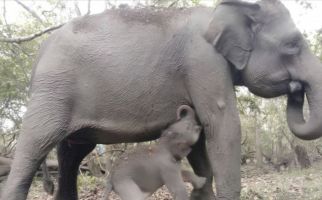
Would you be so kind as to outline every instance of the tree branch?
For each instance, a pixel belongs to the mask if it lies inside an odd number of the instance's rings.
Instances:
[[[35,18],[42,24],[44,24],[43,20],[42,20],[38,14],[30,8],[24,4],[19,0],[13,0],[16,2],[20,5],[26,10]]]
[[[7,24],[6,15],[6,0],[4,0],[3,3],[3,16],[5,24],[5,25],[9,25]]]
[[[286,139],[289,143],[292,150],[294,150],[295,146],[294,145],[294,138],[293,140],[289,138],[287,134],[286,134],[284,130],[281,130],[282,133]]]
[[[0,42],[15,43],[19,43],[17,44],[24,42],[30,41],[34,39],[43,35],[44,34],[52,31],[58,29],[64,25],[64,23],[62,24],[60,24],[50,27],[38,32],[28,36],[13,38],[0,38]]]
[[[88,0],[88,9],[86,15],[90,15],[91,11],[91,0]]]
[[[82,16],[81,12],[79,8],[77,0],[74,1],[74,6],[76,14],[78,17]]]
[[[11,29],[7,22],[6,15],[6,0],[4,0],[3,3],[3,19],[4,17],[5,26],[7,30],[7,34],[10,38],[11,37],[11,33],[12,33]]]
[[[174,7],[179,1],[180,0],[176,0],[172,2],[168,7],[169,8]]]
[[[113,8],[111,9],[115,8],[115,5],[110,2],[110,0],[105,0],[105,9],[110,9]]]

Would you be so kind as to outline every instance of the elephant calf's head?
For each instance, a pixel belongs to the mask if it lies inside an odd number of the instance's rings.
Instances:
[[[177,113],[177,121],[173,124],[170,125],[167,129],[163,131],[160,141],[163,146],[170,150],[171,154],[173,155],[175,159],[180,160],[187,156],[190,152],[193,146],[198,140],[200,135],[201,129],[196,120],[195,112],[191,107],[186,105],[183,105],[178,108]]]

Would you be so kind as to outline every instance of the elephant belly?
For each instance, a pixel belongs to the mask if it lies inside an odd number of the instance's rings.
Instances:
[[[152,140],[157,139],[160,135],[162,130],[166,128],[170,124],[174,122],[176,118],[175,109],[169,109],[161,113],[157,116],[152,115],[148,118],[138,115],[122,119],[111,119],[105,118],[100,120],[78,119],[74,119],[70,126],[69,131],[69,138],[72,142],[81,143],[94,143],[107,144],[122,143],[139,142]],[[142,114],[146,114],[144,111]]]
[[[68,138],[69,143],[82,144],[86,143],[105,144],[127,143],[128,143],[148,141],[158,139],[160,136],[160,132],[147,133],[135,134],[114,133],[110,131],[102,130],[92,130],[86,129],[86,133],[81,130],[78,132],[76,132]]]
[[[96,143],[106,143],[137,142],[151,140],[159,137],[162,129],[176,120],[176,111],[179,106],[183,104],[190,104],[189,98],[181,83],[176,83],[170,80],[172,79],[151,81],[149,80],[141,81],[134,81],[130,84],[125,86],[120,82],[110,79],[106,79],[101,82],[87,81],[87,86],[92,89],[82,87],[78,90],[78,94],[74,104],[71,123],[69,132],[76,138],[80,138],[85,141],[90,141]],[[82,131],[81,133],[75,134],[79,129],[87,129],[87,131]]]

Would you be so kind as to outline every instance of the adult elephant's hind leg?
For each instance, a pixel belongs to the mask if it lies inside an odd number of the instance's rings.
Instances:
[[[59,165],[58,190],[55,196],[55,200],[78,200],[77,187],[77,177],[79,166],[84,157],[87,155],[95,148],[96,144],[76,144],[67,140],[60,142],[57,148],[58,159]]]
[[[66,109],[60,109],[62,105],[54,102],[54,100],[46,101],[42,99],[41,103],[31,100],[24,118],[21,132],[16,145],[15,157],[13,161],[8,179],[1,198],[3,200],[23,200],[27,198],[27,195],[34,175],[44,158],[55,145],[66,136],[66,130],[67,124],[66,115],[61,111],[66,111]]]
[[[194,171],[198,176],[204,177],[208,178],[205,184],[202,188],[198,189],[194,188],[191,194],[190,200],[212,200],[215,198],[212,187],[213,177],[212,169],[206,152],[205,141],[204,133],[202,133],[198,141],[194,146],[192,152],[187,156],[188,160],[192,167]]]

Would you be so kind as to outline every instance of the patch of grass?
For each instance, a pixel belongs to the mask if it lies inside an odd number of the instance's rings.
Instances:
[[[287,171],[280,173],[275,172],[268,174],[260,174],[247,178],[242,179],[242,186],[241,200],[253,200],[257,199],[272,200],[322,200],[322,165],[318,164],[308,169],[298,169]]]
[[[98,186],[103,187],[104,187],[104,179],[103,177],[101,178],[96,177],[87,175],[88,174],[83,174],[85,175],[79,175],[78,178],[78,190],[86,190],[88,191],[96,189]]]

